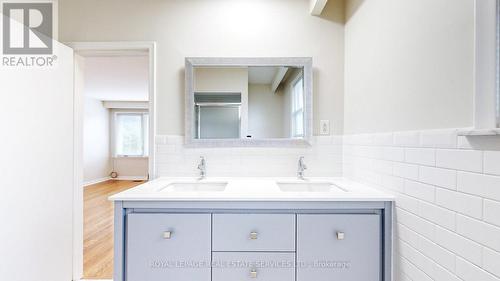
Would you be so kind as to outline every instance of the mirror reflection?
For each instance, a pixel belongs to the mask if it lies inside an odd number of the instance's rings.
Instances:
[[[289,138],[304,138],[305,125],[304,120],[305,104],[303,68],[280,66],[224,67],[194,67],[194,138],[199,139],[266,139]]]

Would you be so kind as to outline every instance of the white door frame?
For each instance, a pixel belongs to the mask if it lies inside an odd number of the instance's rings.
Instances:
[[[156,96],[156,42],[134,41],[125,41],[123,42],[70,42],[65,44],[74,49],[75,56],[98,54],[118,55],[133,51],[147,51],[149,58],[149,144],[149,154],[148,165],[149,179],[156,178],[155,159],[156,114],[155,106]],[[73,280],[80,280],[83,275],[83,113],[84,99],[78,91],[75,91],[74,116],[75,164],[75,177],[74,188],[75,192],[74,201],[74,215],[73,237],[74,241],[73,258]],[[75,71],[78,66],[75,59]]]

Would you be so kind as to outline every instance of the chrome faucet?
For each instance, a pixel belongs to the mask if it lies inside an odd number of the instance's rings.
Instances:
[[[206,162],[204,157],[202,156],[200,156],[200,162],[197,167],[198,170],[200,170],[200,180],[205,178],[206,176]]]
[[[304,180],[304,172],[307,168],[307,167],[304,162],[304,156],[300,156],[302,157],[299,157],[298,165],[297,176],[299,179]]]

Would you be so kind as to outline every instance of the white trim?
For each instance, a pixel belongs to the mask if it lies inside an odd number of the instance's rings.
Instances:
[[[143,109],[147,110],[150,104],[146,101],[102,101],[102,103],[105,108],[112,109]]]
[[[314,16],[320,16],[325,7],[328,1],[329,0],[310,0],[310,14]]]
[[[145,159],[150,157],[147,156],[126,156],[120,155],[116,155],[111,157],[113,159]]]
[[[500,135],[500,128],[498,129],[461,129],[457,131],[458,136],[496,136]]]
[[[96,184],[101,183],[107,181],[111,179],[112,178],[108,176],[106,177],[100,178],[84,182],[83,185],[85,187]]]
[[[287,67],[279,67],[271,84],[271,89],[274,94],[283,80],[289,68]]]
[[[75,56],[83,52],[85,56],[89,56],[94,52],[98,54],[106,51],[110,53],[115,52],[123,55],[124,51],[133,51],[131,52],[143,51],[147,52],[149,59],[149,136],[149,149],[150,151],[148,159],[149,178],[153,180],[156,176],[155,159],[155,151],[154,146],[156,131],[156,107],[155,103],[156,99],[156,43],[143,41],[137,42],[131,42],[124,41],[122,42],[76,42],[64,43],[75,51]],[[83,110],[84,100],[80,93],[75,92],[74,117],[75,158],[74,204],[74,228],[73,237],[74,241],[73,258],[73,280],[80,280],[83,275],[83,181],[83,177],[81,176],[83,169],[83,150],[81,145],[83,137]],[[75,68],[78,66],[75,60]]]
[[[148,180],[147,177],[141,176],[120,176],[116,178],[111,178],[111,180],[128,181],[139,181],[137,180],[143,181]]]
[[[79,53],[83,53],[88,56],[91,56],[92,53],[102,53],[103,51],[107,51],[121,54],[122,56],[124,51],[129,51],[129,50],[133,53],[139,50],[146,51],[145,55],[149,55],[151,57],[150,51],[155,49],[156,43],[151,41],[115,41],[111,42],[65,42],[64,44],[72,48],[75,52]]]
[[[146,50],[94,50],[83,50],[79,52],[79,54],[84,57],[147,57],[147,55],[148,51]]]
[[[497,127],[500,128],[500,0],[497,0],[496,24],[496,123]]]
[[[496,30],[497,24],[496,20],[497,6],[497,0],[475,0],[475,52],[474,75],[474,129],[491,129],[497,127],[496,116],[496,74],[497,68],[496,41]]]
[[[74,145],[74,166],[73,209],[73,279],[77,280],[81,278],[83,274],[83,152],[83,128],[84,104],[85,102],[83,93],[78,91],[77,89],[83,89],[83,68],[84,64],[81,56],[74,54],[74,71],[73,75],[74,83],[74,121],[73,141]]]

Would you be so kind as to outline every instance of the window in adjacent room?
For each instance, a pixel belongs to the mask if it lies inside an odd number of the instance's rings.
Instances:
[[[120,157],[147,157],[148,155],[148,114],[139,112],[129,113],[121,112],[117,112],[114,119],[115,137],[115,156]]]
[[[292,104],[291,119],[292,137],[297,138],[304,137],[304,84],[303,77],[299,75],[299,78],[294,81],[292,85]]]

